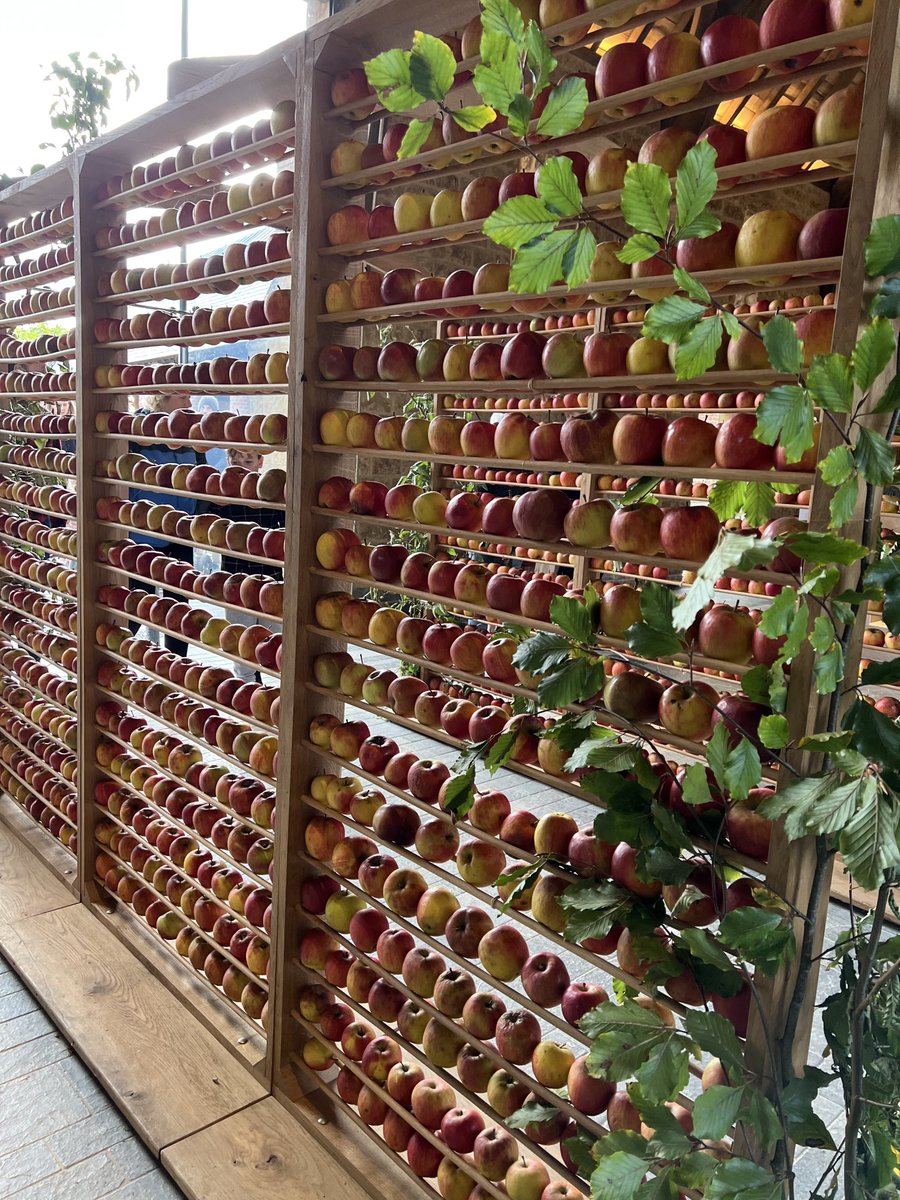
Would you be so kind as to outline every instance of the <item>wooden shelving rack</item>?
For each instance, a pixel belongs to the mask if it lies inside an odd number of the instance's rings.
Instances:
[[[772,371],[714,371],[677,389],[672,376],[389,383],[320,377],[322,346],[374,347],[394,337],[501,343],[517,329],[637,332],[645,305],[627,280],[603,284],[615,302],[592,302],[597,285],[553,289],[518,312],[508,291],[455,298],[456,317],[438,300],[327,312],[326,287],[363,269],[415,268],[438,275],[498,259],[476,220],[429,232],[328,245],[326,221],[343,204],[390,204],[404,190],[432,192],[522,168],[517,156],[480,135],[467,140],[463,161],[439,149],[416,155],[401,178],[385,163],[332,179],[328,162],[339,141],[381,142],[389,119],[379,107],[362,118],[332,104],[332,78],[386,48],[410,45],[414,30],[457,35],[476,13],[474,0],[411,6],[401,0],[364,0],[302,35],[228,71],[0,195],[0,336],[22,344],[38,321],[53,327],[38,353],[0,348],[0,774],[2,825],[40,858],[72,903],[61,911],[137,957],[140,969],[171,992],[232,1069],[252,1080],[251,1099],[278,1111],[272,1128],[299,1129],[317,1164],[308,1194],[332,1195],[322,1163],[339,1163],[352,1194],[460,1194],[459,1171],[495,1200],[505,1193],[393,1096],[373,1093],[354,1044],[341,1041],[319,1062],[321,989],[337,994],[364,1039],[383,1036],[492,1125],[507,1115],[486,1079],[504,1071],[496,1092],[536,1096],[559,1110],[561,1126],[603,1133],[603,1114],[581,1112],[523,1062],[459,1023],[459,1012],[374,950],[374,931],[387,929],[469,983],[582,1055],[588,1041],[578,1027],[460,949],[358,878],[358,865],[320,860],[309,827],[361,858],[386,855],[537,952],[559,955],[573,981],[624,982],[680,1015],[686,1003],[644,985],[615,956],[578,947],[520,903],[501,913],[495,881],[503,869],[535,861],[533,842],[503,840],[498,821],[450,821],[427,786],[412,792],[403,771],[388,779],[329,746],[329,726],[352,722],[351,740],[379,734],[449,767],[469,735],[417,719],[412,702],[393,709],[316,672],[319,656],[338,655],[486,707],[536,699],[520,679],[437,659],[341,620],[348,598],[441,621],[446,613],[491,636],[507,625],[551,630],[551,622],[387,577],[379,583],[319,557],[319,536],[337,527],[365,545],[399,542],[574,588],[659,578],[676,589],[697,563],[326,508],[319,488],[329,478],[394,485],[415,465],[436,492],[464,484],[496,496],[541,486],[585,500],[620,494],[634,475],[653,472],[663,506],[703,501],[713,480],[750,478],[800,487],[803,496],[781,495],[775,514],[824,519],[813,472],[650,467],[384,449],[324,440],[320,418],[332,409],[397,417],[415,400],[429,415],[494,421],[513,412],[541,423],[608,409],[722,421],[753,406],[752,396],[779,379]],[[873,216],[897,210],[897,145],[888,122],[900,99],[895,57],[898,0],[877,0],[872,22],[803,41],[814,61],[788,74],[770,71],[764,51],[733,62],[759,74],[727,94],[707,86],[720,67],[691,72],[697,97],[665,109],[642,87],[629,99],[651,101],[637,116],[610,118],[605,100],[588,107],[597,124],[546,148],[583,151],[646,136],[671,118],[739,123],[777,103],[819,103],[835,89],[865,80],[859,138],[723,168],[715,205],[724,213],[783,205],[807,216],[834,192],[850,208],[843,256],[779,264],[783,282],[762,289],[749,268],[700,272],[729,304],[758,298],[795,316],[834,312],[834,348],[848,350],[863,312],[862,242]],[[639,16],[616,0],[603,9],[605,23],[556,51],[566,70],[592,68],[607,38],[702,28],[717,15],[715,0],[687,1]],[[513,810],[566,811],[585,829],[597,808],[573,779],[544,769],[532,748],[495,780],[479,768],[478,787],[509,792]],[[326,798],[327,777],[379,795],[408,824],[472,846],[498,869],[463,879],[453,854],[424,857],[413,838],[373,830],[374,813]],[[786,845],[776,828],[767,863],[724,844],[727,862],[801,904],[813,866],[810,848]],[[700,657],[645,664],[679,680],[693,671],[724,692],[738,690],[747,665]],[[555,1141],[544,1145],[517,1133],[520,1152],[542,1161],[566,1200],[590,1189]],[[778,573],[751,570],[724,582],[720,597],[762,608]],[[816,726],[808,663],[791,673],[789,716],[795,731]],[[368,933],[327,923],[324,898],[337,889],[372,915]],[[264,454],[260,476],[234,466],[188,471],[194,450]],[[646,726],[674,767],[703,761],[704,745]],[[878,643],[878,613],[857,628],[846,663],[900,652]],[[0,944],[26,972],[39,954],[0,926]],[[173,1152],[170,1164],[191,1195],[207,1195],[187,1155]],[[773,1028],[784,1018],[784,978],[765,985]],[[225,434],[221,416],[199,423],[203,397],[215,412],[254,420]],[[753,1054],[761,1032],[724,1004]],[[588,198],[614,224],[621,218],[613,193]],[[555,40],[591,22],[581,16],[547,32]],[[151,1121],[140,1127],[158,1151],[168,1137]],[[82,1026],[72,1026],[89,1059],[101,1053]],[[479,1063],[485,1087],[470,1067],[457,1071],[457,1050]],[[795,1047],[800,1061],[809,1039],[809,1013]],[[554,865],[546,877],[562,885],[573,876]],[[398,1153],[400,1135],[416,1138],[413,1154]],[[128,1057],[130,1046],[113,1041],[104,1054]],[[241,1179],[247,1195],[263,1194],[259,1181]]]

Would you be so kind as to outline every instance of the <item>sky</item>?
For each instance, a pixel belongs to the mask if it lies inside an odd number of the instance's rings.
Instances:
[[[73,51],[118,55],[140,78],[140,88],[128,102],[122,86],[114,85],[109,128],[114,128],[166,100],[166,72],[169,62],[180,57],[182,0],[29,0],[19,0],[4,33],[4,65],[0,77],[0,109],[4,114],[4,128],[0,146],[0,174],[14,175],[38,162],[47,165],[59,157],[49,150],[39,151],[39,144],[62,136],[50,127],[48,111],[55,87],[43,80],[54,58],[60,60]],[[305,0],[279,0],[274,4],[255,5],[247,0],[189,0],[188,55],[198,57],[255,54],[301,30],[305,24]]]

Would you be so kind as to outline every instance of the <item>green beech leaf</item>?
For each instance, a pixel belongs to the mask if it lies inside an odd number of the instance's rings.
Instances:
[[[788,535],[786,540],[791,549],[806,563],[826,565],[837,563],[849,565],[865,557],[868,552],[866,547],[852,539],[844,538],[833,534],[799,531]]]
[[[732,1087],[721,1085],[713,1085],[699,1095],[695,1101],[693,1108],[693,1133],[696,1138],[718,1140],[725,1137],[731,1130],[736,1121],[744,1091],[743,1087]]]
[[[852,875],[858,885],[874,891],[882,885],[885,871],[892,869],[900,859],[900,847],[897,843],[897,831],[900,826],[900,810],[890,794],[879,791],[874,779],[870,778],[864,780],[866,794],[855,815],[839,835],[839,846],[846,870]]]
[[[785,585],[780,593],[773,598],[771,604],[763,611],[759,624],[760,631],[768,637],[777,638],[786,634],[797,610],[798,595],[796,589]]]
[[[736,746],[730,749],[726,760],[724,776],[726,792],[736,799],[744,799],[754,787],[759,786],[762,774],[760,758],[756,747],[747,737],[741,736]]]
[[[411,83],[410,60],[412,52],[394,49],[382,53],[364,63],[367,80],[375,90],[379,100],[389,112],[400,112],[417,107],[424,98]]]
[[[563,256],[563,276],[567,284],[574,287],[590,279],[592,263],[596,252],[597,242],[594,234],[586,227],[571,231],[569,244]]]
[[[778,550],[779,544],[776,540],[725,532],[713,551],[699,569],[694,582],[685,594],[680,598],[673,611],[673,626],[679,630],[688,630],[700,611],[713,599],[716,581],[731,570],[743,571],[770,562]]]
[[[484,756],[484,764],[491,773],[507,764],[511,757],[518,737],[518,731],[514,729],[508,729],[498,735],[490,741],[488,749]]]
[[[521,12],[508,0],[482,0],[481,22],[483,31],[497,34],[508,39],[517,46],[522,46],[525,30],[525,24]]]
[[[518,249],[533,241],[556,230],[557,217],[539,197],[520,195],[511,198],[494,210],[484,223],[483,230],[496,244]]]
[[[725,953],[714,936],[706,929],[686,927],[680,931],[679,936],[681,940],[688,948],[691,954],[702,962],[706,963],[724,972],[730,973],[734,971],[734,965]]]
[[[397,153],[398,159],[407,158],[417,154],[426,141],[433,126],[433,120],[421,120],[416,118],[411,120]]]
[[[423,98],[440,102],[453,85],[456,68],[456,63],[450,47],[440,39],[417,30],[413,38],[413,44],[410,56],[410,77],[412,85]]]
[[[891,633],[900,633],[900,554],[893,554],[867,567],[865,578],[866,584],[882,588],[884,592],[884,620]]]
[[[813,649],[818,653],[824,654],[830,647],[835,635],[832,623],[825,615],[815,617],[812,630],[809,635],[809,641]]]
[[[813,444],[814,411],[812,401],[806,389],[791,384],[769,388],[756,411],[757,420],[754,435],[756,439],[768,445],[773,445],[780,440],[789,462],[797,462]]]
[[[636,233],[630,237],[616,253],[616,257],[623,263],[630,264],[646,261],[659,253],[660,245],[657,239],[648,233]]]
[[[859,480],[854,476],[839,487],[831,498],[829,506],[830,522],[834,527],[839,528],[848,522],[851,518],[855,509],[859,493]]]
[[[837,353],[815,354],[807,375],[807,387],[818,404],[833,412],[848,413],[852,410],[853,396],[853,380],[849,360],[843,355]]]
[[[836,487],[846,482],[854,471],[853,457],[850,448],[842,443],[831,449],[818,465],[818,471],[823,481],[830,486]]]
[[[892,720],[870,705],[858,698],[844,716],[844,727],[852,729],[854,733],[853,745],[856,750],[891,771],[900,771],[900,738],[898,738],[897,726]]]
[[[633,1200],[648,1167],[643,1158],[623,1151],[619,1151],[601,1160],[590,1178],[591,1195],[603,1197],[607,1200]]]
[[[475,88],[482,100],[503,115],[508,115],[515,99],[522,94],[522,81],[516,44],[499,33],[484,32],[481,41],[481,62],[476,67],[474,73]],[[523,130],[513,130],[519,136]]]
[[[479,132],[496,119],[497,114],[494,109],[487,105],[476,105],[474,106],[465,106],[451,111],[451,116],[456,125],[468,132]]]
[[[525,53],[525,64],[533,79],[531,94],[535,97],[545,90],[557,65],[541,29],[535,19],[527,21],[523,42]]]
[[[534,103],[532,99],[522,93],[513,98],[507,114],[507,125],[509,133],[515,138],[524,138],[532,118]]]
[[[597,630],[598,608],[596,604],[589,604],[575,597],[555,596],[551,599],[550,612],[551,621],[577,642],[591,643]]]
[[[814,1112],[812,1105],[822,1087],[827,1086],[835,1077],[815,1068],[807,1067],[803,1076],[796,1077],[787,1084],[782,1093],[782,1107],[791,1137],[799,1144],[832,1150],[836,1147],[832,1138],[822,1119]]]
[[[782,714],[766,715],[761,719],[759,727],[759,739],[764,746],[770,749],[783,749],[790,741],[789,729],[787,720]]]
[[[719,1058],[725,1068],[729,1078],[738,1079],[743,1078],[744,1064],[743,1048],[730,1021],[716,1013],[693,1010],[685,1014],[683,1021],[685,1031],[691,1039],[704,1051]]]
[[[718,316],[709,316],[699,321],[684,341],[679,343],[675,358],[675,373],[678,381],[688,381],[707,372],[714,366],[723,336],[722,324]]]
[[[871,277],[894,274],[900,270],[900,215],[889,215],[877,218],[872,224],[865,241],[865,257],[866,273]]]
[[[505,1120],[506,1127],[512,1130],[525,1130],[530,1124],[543,1122],[553,1117],[559,1111],[557,1107],[542,1100],[532,1100],[524,1105]]]
[[[768,1167],[759,1166],[749,1160],[740,1158],[733,1158],[718,1165],[707,1186],[705,1193],[705,1200],[783,1200],[784,1186],[783,1181],[774,1176]]]
[[[762,326],[762,337],[772,368],[779,372],[794,375],[799,374],[803,364],[803,345],[797,334],[795,324],[781,313],[777,313]]]
[[[539,630],[518,646],[513,656],[513,664],[532,674],[538,675],[557,668],[568,661],[572,648],[568,639],[558,634]]]
[[[865,685],[888,685],[900,683],[900,657],[878,662],[870,662],[863,671],[860,678],[861,683]]]
[[[471,808],[475,798],[475,767],[470,767],[462,774],[458,775],[447,783],[442,804],[445,811],[450,812],[455,820],[462,820]]]
[[[693,806],[710,803],[712,799],[706,767],[698,763],[690,765],[686,770],[682,782],[682,799],[688,805]]]
[[[744,498],[742,506],[743,515],[750,525],[760,527],[767,523],[771,515],[776,491],[785,491],[785,484],[774,485],[766,482],[752,481],[745,484]]]
[[[707,210],[716,190],[717,178],[715,169],[716,151],[709,141],[700,140],[689,150],[677,168],[675,192],[676,204],[676,229],[675,236],[678,240],[694,237],[705,237],[721,228],[721,222]]]
[[[655,164],[630,163],[627,167],[621,199],[621,209],[624,220],[635,230],[663,238],[667,230],[671,197],[671,183],[663,169]]]
[[[668,343],[684,341],[690,334],[696,324],[703,316],[705,310],[703,306],[681,296],[674,295],[665,297],[653,304],[646,314],[642,331],[643,336],[659,339]]]
[[[719,935],[724,943],[745,961],[750,963],[764,974],[771,975],[792,960],[796,952],[796,940],[789,916],[782,912],[760,907],[745,906],[724,915],[719,926]]]
[[[581,196],[571,160],[561,155],[549,159],[541,166],[537,178],[537,188],[538,196],[545,206],[553,212],[563,217],[575,215],[581,209]]]
[[[673,270],[673,276],[678,286],[682,290],[692,299],[707,305],[711,302],[711,297],[707,288],[683,268],[676,266]]]
[[[527,294],[542,294],[563,278],[565,259],[573,244],[574,231],[554,229],[517,250],[510,274],[510,290]]]
[[[552,674],[543,676],[538,685],[538,701],[543,708],[559,708],[589,700],[601,690],[606,679],[602,662],[590,662],[584,659],[579,659],[574,662],[567,664]]]
[[[708,499],[709,505],[722,522],[735,517],[741,512],[745,493],[745,484],[736,480],[716,480],[709,492]]]
[[[817,655],[814,664],[814,675],[817,693],[821,695],[831,695],[843,677],[844,657],[843,650],[838,640],[833,640],[828,649],[823,653]]]
[[[870,307],[871,316],[893,319],[900,317],[900,279],[895,277],[885,279],[875,296]]]
[[[673,632],[650,627],[642,622],[636,622],[626,631],[625,638],[630,650],[641,657],[654,658],[664,658],[678,653],[684,648],[681,639]]]
[[[888,412],[893,412],[900,408],[900,375],[895,375],[889,382],[883,394],[874,407],[873,412],[877,414]]]
[[[567,78],[557,85],[551,87],[546,105],[538,120],[536,128],[536,133],[550,137],[559,137],[577,130],[584,120],[585,111],[588,103],[587,87],[584,79],[579,74]]]
[[[864,329],[851,356],[851,365],[856,386],[864,393],[869,390],[894,357],[896,349],[896,340],[890,321],[885,318],[879,317],[870,322]]]
[[[882,435],[861,425],[857,433],[857,439],[853,454],[857,468],[867,483],[883,486],[889,485],[893,480],[895,462],[893,449],[888,441]]]
[[[766,1152],[770,1152],[783,1134],[782,1126],[774,1105],[758,1088],[748,1087],[745,1092],[740,1117],[741,1123],[752,1130],[758,1143]]]
[[[689,1056],[687,1048],[672,1039],[655,1047],[651,1052],[646,1062],[635,1074],[635,1078],[640,1087],[642,1096],[652,1102],[662,1103],[674,1099],[687,1085],[689,1078]]]

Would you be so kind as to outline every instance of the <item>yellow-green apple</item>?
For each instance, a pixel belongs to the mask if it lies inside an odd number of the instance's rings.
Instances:
[[[768,50],[798,41],[818,36],[826,31],[826,6],[818,0],[773,0],[766,9],[760,21],[760,48]],[[769,66],[777,71],[795,71],[811,64],[819,56],[820,50],[812,50],[802,54],[773,61]]]
[[[408,192],[402,194],[395,200],[393,213],[395,226],[399,234],[429,229],[431,224],[430,216],[433,197],[428,194]]]
[[[490,843],[474,839],[470,839],[462,844],[456,856],[456,866],[463,880],[478,887],[492,886],[503,872],[506,864],[506,856],[501,848]]]
[[[418,377],[423,381],[443,379],[443,363],[449,348],[449,344],[439,339],[428,339],[419,345],[416,360],[416,369]]]
[[[717,544],[721,526],[718,518],[712,509],[703,505],[690,505],[676,508],[666,508],[659,530],[659,538],[662,551],[666,557],[701,563],[705,561]]]
[[[518,929],[509,923],[491,928],[482,935],[477,948],[478,958],[485,970],[495,978],[504,982],[508,982],[518,977],[529,956],[528,946]]]
[[[504,1179],[504,1186],[510,1200],[540,1200],[546,1188],[550,1187],[550,1175],[542,1162],[522,1156],[509,1166]]]
[[[803,223],[796,215],[784,209],[764,209],[750,216],[742,224],[735,247],[735,263],[740,269],[791,261],[796,258],[798,241]],[[759,276],[754,275],[750,282],[768,286],[773,286],[784,282],[789,277],[769,271]]]
[[[591,264],[589,278],[591,282],[607,282],[613,280],[624,280],[630,278],[631,272],[630,266],[619,259],[617,253],[622,247],[623,243],[613,240],[598,242]],[[614,289],[606,290],[600,288],[590,293],[590,297],[598,304],[612,304],[627,295],[627,291]],[[604,370],[593,370],[589,367],[587,352],[589,347],[585,344],[585,373],[590,374],[620,374],[622,371]],[[624,337],[623,333],[609,336]],[[595,337],[602,335],[591,335]]]
[[[487,1094],[488,1101],[496,1113],[501,1117],[508,1117],[522,1107],[529,1093],[528,1087],[509,1072],[501,1069],[495,1072],[488,1083]]]
[[[445,525],[444,516],[448,502],[446,498],[441,492],[433,491],[428,491],[422,493],[413,500],[412,507],[412,514],[415,521],[425,525]]]
[[[499,263],[488,263],[482,265],[475,274],[472,286],[472,294],[485,296],[497,293],[503,293],[509,291],[509,279],[510,269],[509,264]],[[511,304],[507,302],[495,301],[490,304],[491,310],[495,312],[504,312],[509,310]]]
[[[857,83],[834,92],[825,98],[817,110],[813,133],[814,146],[823,146],[854,140],[858,137],[861,117],[863,93],[863,84]]]
[[[387,670],[374,672],[364,681],[362,695],[363,700],[367,703],[379,706],[385,706],[388,702],[389,690],[391,685],[397,677],[394,672]],[[398,752],[395,747],[387,757],[387,762]],[[367,738],[367,743],[373,740]],[[381,773],[380,770],[372,773]],[[360,751],[362,755],[362,746]]]
[[[708,684],[702,682],[673,684],[664,690],[659,705],[659,719],[668,732],[694,740],[703,740],[710,735],[712,726],[712,715],[719,697],[717,692]]]
[[[595,85],[597,97],[604,100],[647,85],[649,48],[641,42],[624,42],[612,46],[602,54],[595,73]],[[611,105],[604,110],[609,119],[636,115],[646,107],[648,101],[644,99]]]
[[[530,449],[530,437],[537,427],[535,422],[523,413],[511,413],[501,418],[495,429],[494,445],[497,458],[527,461]]]
[[[647,60],[647,82],[659,85],[653,97],[665,106],[672,106],[687,102],[697,95],[702,86],[702,82],[678,85],[676,78],[701,67],[701,48],[699,38],[687,33],[671,33],[663,36],[653,45]]]
[[[571,886],[566,880],[559,877],[545,875],[536,883],[531,899],[531,914],[539,923],[558,933],[565,932],[566,917],[558,898]]]
[[[730,417],[719,427],[715,447],[715,462],[720,467],[732,469],[765,470],[772,466],[774,458],[773,448],[757,440],[755,436],[756,418],[753,413],[739,413]]]
[[[706,30],[701,39],[700,52],[702,65],[707,67],[739,57],[752,54],[759,50],[759,27],[756,21],[744,16],[728,15],[713,21]],[[752,80],[758,68],[752,67],[723,74],[707,81],[715,91],[729,91],[742,88]]]
[[[569,844],[577,829],[577,823],[573,817],[567,813],[555,812],[546,815],[540,819],[535,830],[534,839],[535,852],[539,854],[551,854],[556,857],[565,858]]]
[[[621,189],[624,184],[625,174],[629,163],[636,161],[635,151],[618,147],[607,147],[590,158],[585,177],[585,190],[587,195],[596,195]],[[619,203],[617,197],[596,206],[601,209],[615,209]]]
[[[572,332],[553,333],[545,343],[542,355],[542,371],[548,378],[568,378],[580,376],[583,368],[582,355],[582,343]]]

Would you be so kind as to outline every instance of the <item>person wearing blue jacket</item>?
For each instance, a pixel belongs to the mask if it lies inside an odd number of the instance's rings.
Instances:
[[[163,445],[142,445],[138,443],[129,443],[129,451],[141,455],[156,464],[173,463],[193,466],[204,462],[203,453],[195,448]],[[156,504],[166,502],[193,517],[197,510],[197,501],[194,497],[165,495],[138,486],[129,489],[129,501],[144,499]],[[131,541],[164,551],[171,557],[193,565],[193,548],[155,538],[151,535],[136,531],[129,534]],[[174,394],[155,397],[156,402],[145,406],[139,412],[168,412],[185,406],[185,397]],[[163,641],[167,650],[178,655],[187,656],[189,649],[188,644],[171,634],[166,634]],[[162,594],[179,600],[183,597],[169,593],[163,587]]]

